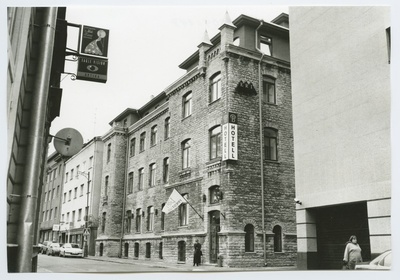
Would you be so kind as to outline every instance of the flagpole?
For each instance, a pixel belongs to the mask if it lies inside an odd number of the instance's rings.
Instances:
[[[186,198],[179,193],[180,192],[175,189],[185,200],[196,213],[203,221],[204,219],[195,209],[187,200]]]

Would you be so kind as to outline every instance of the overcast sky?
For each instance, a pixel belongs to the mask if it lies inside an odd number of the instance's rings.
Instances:
[[[50,134],[55,135],[61,128],[72,127],[81,132],[85,142],[96,136],[104,135],[110,128],[109,122],[120,113],[128,107],[138,109],[149,101],[151,97],[157,95],[186,72],[177,66],[195,52],[206,29],[210,38],[218,33],[226,12],[228,12],[232,20],[242,14],[266,21],[270,21],[282,13],[288,13],[288,6],[192,6],[151,6],[67,7],[66,20],[71,23],[100,27],[109,30],[109,52],[108,79],[105,84],[101,83],[77,80],[73,81],[69,75],[63,75],[61,86],[63,93],[60,116],[53,121]],[[69,44],[75,46],[76,34],[72,31],[68,35]],[[67,64],[66,72],[76,72],[77,63]]]

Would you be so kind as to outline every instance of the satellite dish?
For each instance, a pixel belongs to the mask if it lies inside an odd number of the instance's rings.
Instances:
[[[71,128],[65,128],[61,130],[54,136],[54,146],[57,152],[65,156],[72,156],[79,152],[82,148],[83,144],[83,138],[79,131],[75,129]]]

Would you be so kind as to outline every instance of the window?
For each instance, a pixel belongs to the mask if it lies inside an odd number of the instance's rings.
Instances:
[[[220,99],[221,95],[221,75],[219,72],[217,75],[211,78],[210,85],[210,97],[209,99],[210,103]]]
[[[188,205],[187,203],[183,203],[179,205],[179,224],[180,226],[184,226],[188,225]],[[186,194],[181,195],[187,200],[188,199],[188,195]]]
[[[240,46],[240,37],[236,37],[235,39],[234,37],[233,44],[233,45],[238,46]]]
[[[146,251],[145,256],[146,258],[150,258],[151,256],[151,244],[152,243],[148,242],[146,244]]]
[[[126,232],[129,233],[131,232],[131,224],[132,216],[132,212],[133,211],[129,210],[127,211],[126,212]]]
[[[165,214],[162,210],[161,212],[161,230],[164,230],[165,228]],[[164,208],[165,204],[164,202],[161,206],[161,210]]]
[[[279,225],[275,225],[273,229],[274,237],[274,252],[282,252],[282,229]]]
[[[67,183],[69,174],[70,173],[66,172],[65,181],[65,183]]]
[[[58,212],[58,208],[56,206],[54,209],[54,219],[58,218],[57,217]]]
[[[130,155],[131,157],[135,155],[135,148],[136,142],[136,138],[132,138],[130,141]]]
[[[170,117],[169,117],[165,119],[164,128],[164,138],[165,140],[170,138]]]
[[[68,224],[70,222],[69,218],[70,214],[70,212],[67,212],[66,221]]]
[[[52,220],[53,210],[52,208],[50,211],[49,220]]]
[[[53,188],[52,191],[51,195],[51,199],[54,199],[55,188]]]
[[[190,156],[191,140],[189,139],[183,142],[182,143],[182,167],[183,169],[191,167],[190,166]]]
[[[210,130],[210,159],[214,159],[220,157],[221,157],[221,126],[218,126]]]
[[[82,209],[81,207],[78,211],[78,221],[81,221],[82,217]]]
[[[66,215],[62,214],[61,221],[62,222],[64,222],[65,216]]]
[[[68,201],[70,201],[72,196],[72,190],[69,190],[68,197]]]
[[[105,232],[106,220],[106,212],[103,212],[102,215],[101,231],[103,233]]]
[[[271,78],[267,77],[264,77],[263,82],[263,98],[264,102],[270,103],[272,104],[276,104],[276,97],[275,84],[275,80]]]
[[[164,158],[163,163],[163,181],[164,183],[168,183],[169,181],[169,158]]]
[[[92,167],[93,163],[93,157],[92,155],[89,159],[89,169]],[[111,143],[110,145],[110,150],[111,148]]]
[[[192,93],[190,92],[183,97],[183,118],[185,118],[191,115],[192,111]]]
[[[109,180],[109,176],[107,176],[105,177],[105,181],[104,196],[106,196],[107,198],[108,194],[108,190]]]
[[[79,175],[79,170],[80,166],[78,164],[76,167],[76,177],[80,176]]]
[[[153,231],[154,227],[154,208],[153,206],[149,206],[147,209],[147,231]]]
[[[133,179],[134,173],[132,172],[130,172],[128,176],[128,193],[133,193]]]
[[[270,160],[276,161],[277,159],[277,131],[273,129],[269,128],[266,128],[264,132],[264,139],[265,155],[265,159]]]
[[[60,186],[58,184],[56,191],[56,197],[60,196],[59,195]]]
[[[139,181],[138,188],[139,192],[141,190],[143,190],[144,174],[144,168],[140,168],[142,169],[139,169]]]
[[[109,162],[111,157],[111,143],[109,143],[107,147],[107,162]]]
[[[151,130],[150,145],[153,146],[157,144],[157,125],[156,125],[152,127]]]
[[[74,223],[75,221],[75,211],[76,210],[72,211],[72,218],[71,222]]]
[[[139,258],[139,243],[137,242],[135,242],[134,247],[134,256],[135,258]]]
[[[45,222],[45,211],[43,211],[42,214],[42,222]]]
[[[137,208],[139,209],[136,209],[136,232],[140,233],[141,231],[141,225],[142,213],[141,208]]]
[[[150,187],[154,187],[156,184],[156,164],[154,163],[149,166],[150,172],[149,181],[149,185]]]
[[[71,169],[71,173],[70,176],[71,174],[70,179],[71,181],[73,178],[74,173],[74,169]]]
[[[221,194],[219,186],[213,186],[209,188],[209,194],[210,204],[212,204],[219,203],[221,199]]]
[[[47,192],[45,192],[44,195],[44,202],[48,201],[47,200]]]
[[[262,52],[266,55],[272,56],[272,39],[269,37],[264,36],[260,36],[260,48]]]
[[[254,226],[251,224],[247,224],[245,227],[244,232],[245,230],[245,252],[254,252]]]
[[[78,188],[79,187],[75,187],[74,190],[74,199],[76,199],[77,198]]]
[[[140,136],[140,152],[143,152],[145,150],[145,146],[146,132],[143,132]]]
[[[84,184],[81,184],[80,189],[80,196],[83,196],[84,194]]]
[[[64,193],[63,196],[63,203],[67,202],[66,201],[66,199],[67,193]]]

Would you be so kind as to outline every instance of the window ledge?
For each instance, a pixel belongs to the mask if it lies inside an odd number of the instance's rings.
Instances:
[[[182,118],[182,122],[183,121],[191,117],[192,115],[191,113],[190,115]]]
[[[264,159],[264,162],[274,164],[280,164],[280,161],[279,160],[275,161],[276,160],[270,160]]]
[[[219,97],[219,98],[213,101],[208,103],[208,106],[210,106],[216,103],[221,100],[221,97]]]

